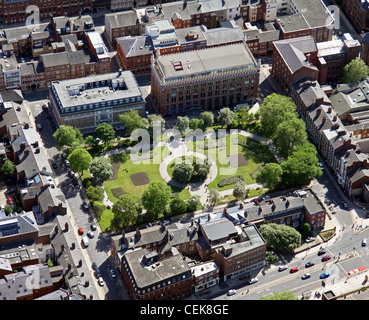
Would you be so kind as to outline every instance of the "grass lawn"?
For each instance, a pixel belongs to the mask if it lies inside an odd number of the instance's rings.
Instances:
[[[218,182],[225,178],[232,176],[239,175],[243,175],[246,185],[251,184],[256,182],[255,177],[256,174],[261,168],[264,163],[275,162],[274,158],[267,146],[257,141],[238,135],[239,145],[234,145],[231,141],[231,136],[227,135],[225,138],[219,139],[217,148],[206,149],[200,148],[204,143],[212,145],[215,139],[192,142],[187,142],[187,147],[191,150],[206,154],[209,158],[215,160],[218,169],[218,173],[216,178],[213,182],[209,184],[209,189],[215,188],[220,191],[230,189],[234,187],[234,184],[222,187],[218,187]],[[230,155],[244,154],[249,164],[237,168],[230,166],[227,159]]]
[[[104,186],[110,200],[114,202],[118,200],[111,192],[112,189],[122,188],[124,192],[131,194],[135,194],[136,196],[141,197],[148,184],[136,185],[132,182],[131,175],[144,172],[146,174],[150,181],[164,181],[161,176],[159,170],[159,164],[153,163],[158,161],[153,161],[160,158],[160,153],[165,157],[169,154],[167,147],[160,147],[153,149],[154,153],[154,157],[149,164],[145,164],[134,162],[129,158],[120,164],[116,179],[104,182]],[[172,186],[172,191],[178,193],[179,197],[183,199],[187,199],[191,196],[187,189],[179,189]]]

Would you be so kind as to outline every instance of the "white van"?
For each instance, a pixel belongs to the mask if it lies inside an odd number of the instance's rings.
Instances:
[[[84,247],[88,247],[89,246],[89,242],[87,236],[83,236],[82,238],[82,242],[84,246]]]

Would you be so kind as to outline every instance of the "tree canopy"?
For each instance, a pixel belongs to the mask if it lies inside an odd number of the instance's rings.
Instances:
[[[121,123],[125,126],[126,132],[128,136],[136,129],[147,129],[149,126],[149,120],[140,116],[137,110],[130,110],[119,115],[119,119]]]
[[[101,139],[105,145],[106,145],[113,140],[115,136],[115,132],[114,128],[110,124],[103,122],[104,123],[100,123],[96,128],[96,133],[97,137]]]
[[[266,184],[267,187],[272,190],[280,181],[283,173],[282,167],[278,164],[276,163],[267,163],[262,169],[259,173],[256,179],[258,183]]]
[[[205,111],[200,114],[201,120],[203,120],[203,124],[205,128],[212,126],[214,123],[214,114],[212,112],[208,111]]]
[[[162,181],[151,181],[148,187],[144,191],[142,197],[142,203],[144,207],[147,211],[145,216],[149,219],[155,219],[165,212],[169,203],[171,196],[171,189],[167,184]]]
[[[53,135],[56,141],[56,147],[58,150],[62,150],[66,147],[70,147],[74,148],[80,146],[83,141],[83,139],[82,135],[78,129],[71,126],[61,125],[55,132]]]
[[[6,159],[3,164],[1,168],[1,170],[3,174],[9,176],[7,175],[11,175],[16,172],[16,167],[14,163],[11,160],[7,159]]]
[[[189,182],[191,178],[194,171],[192,164],[182,162],[177,164],[176,164],[173,170],[173,172],[172,174],[174,179],[181,182],[185,182],[185,183]]]
[[[219,115],[217,119],[218,124],[224,126],[226,126],[232,124],[234,116],[234,112],[232,111],[228,108],[222,108],[220,111]]]
[[[342,71],[342,77],[341,79],[342,83],[351,83],[363,80],[369,77],[369,68],[361,58],[358,57],[354,59],[351,62],[344,66],[343,70]]]
[[[100,156],[102,157],[95,157],[92,161],[90,167],[90,171],[96,179],[103,181],[105,181],[109,179],[113,173],[111,167],[111,161],[108,157],[104,157]]]
[[[70,163],[70,166],[73,171],[78,172],[80,173],[89,168],[92,162],[92,158],[91,154],[85,149],[83,148],[79,148],[72,151],[73,152],[69,155],[68,159]]]
[[[127,227],[135,224],[138,216],[141,210],[141,200],[135,195],[129,194],[125,194],[120,196],[117,202],[115,202],[112,208],[112,213],[113,211],[114,217],[112,223],[113,229],[118,229],[122,227]]]

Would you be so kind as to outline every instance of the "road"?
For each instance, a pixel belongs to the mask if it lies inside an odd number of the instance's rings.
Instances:
[[[62,161],[60,153],[55,147],[55,141],[52,136],[53,132],[50,125],[50,121],[47,117],[47,111],[42,110],[42,106],[46,100],[48,91],[44,91],[25,93],[25,99],[29,101],[29,107],[35,120],[36,124],[41,124],[42,128],[40,135],[50,160],[55,160],[57,163],[57,167],[54,171],[56,177],[59,182],[59,186],[64,194],[70,209],[70,213],[73,217],[74,223],[73,227],[76,231],[80,226],[86,232],[91,230],[91,224],[97,225],[98,229],[94,232],[95,237],[89,240],[90,245],[86,249],[90,262],[96,262],[102,274],[105,284],[103,288],[105,294],[105,298],[109,300],[121,300],[120,291],[115,280],[111,278],[108,270],[113,264],[109,262],[109,254],[110,237],[101,233],[98,224],[93,215],[90,208],[88,211],[83,210],[82,203],[86,198],[83,189],[80,185],[74,186],[67,174],[67,168]],[[98,287],[96,278],[94,285]],[[115,272],[120,276],[117,271]]]

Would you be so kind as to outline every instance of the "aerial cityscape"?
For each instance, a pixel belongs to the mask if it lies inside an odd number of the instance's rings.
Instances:
[[[369,145],[369,0],[111,0],[45,1],[3,0],[0,14],[0,300],[99,300],[203,302],[208,299],[220,304],[211,310],[213,314],[227,314],[226,302],[253,300],[369,300]],[[160,314],[170,317],[179,311],[173,308],[157,309],[146,303],[140,315]],[[185,308],[186,315],[211,311]]]

